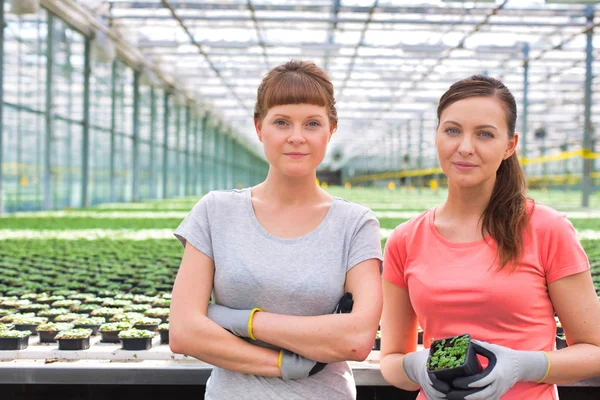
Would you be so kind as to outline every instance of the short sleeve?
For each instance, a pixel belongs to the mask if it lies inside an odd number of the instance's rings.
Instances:
[[[209,208],[212,196],[209,193],[199,200],[189,213],[176,229],[174,233],[175,237],[181,242],[183,246],[188,242],[197,249],[213,260],[213,252],[211,234],[209,219]]]
[[[567,219],[565,215],[557,215],[548,226],[545,237],[542,258],[547,284],[567,276],[586,271],[590,268],[588,258],[581,244],[576,235],[576,232],[571,222]]]
[[[404,272],[404,262],[406,257],[404,237],[399,226],[391,234],[386,243],[384,254],[383,267],[383,272],[382,276],[384,280],[388,281],[404,289],[408,290],[408,286],[405,279]]]
[[[381,264],[382,259],[380,229],[380,224],[373,212],[369,210],[361,217],[351,241],[348,260],[347,271],[350,271],[353,267],[366,260],[374,258],[379,260]]]

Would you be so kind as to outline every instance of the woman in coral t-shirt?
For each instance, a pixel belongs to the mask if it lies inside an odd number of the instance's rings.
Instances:
[[[384,256],[381,372],[388,382],[405,390],[421,390],[418,399],[515,400],[548,400],[559,398],[555,384],[572,382],[600,374],[600,306],[592,283],[588,259],[576,236],[573,226],[561,213],[525,198],[526,182],[515,151],[518,141],[516,130],[516,104],[513,96],[501,82],[485,76],[474,76],[456,83],[442,96],[438,108],[438,125],[435,142],[441,167],[448,178],[448,197],[444,203],[397,227],[387,242]],[[423,328],[425,348],[432,340],[468,333],[474,339],[476,352],[492,360],[483,372],[472,377],[454,380],[452,387],[427,372],[426,363],[429,350],[417,351],[417,324]],[[570,347],[555,350],[555,311],[562,323]],[[484,367],[488,360],[481,358]]]

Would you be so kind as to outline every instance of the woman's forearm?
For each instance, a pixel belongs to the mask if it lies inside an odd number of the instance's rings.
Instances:
[[[278,366],[278,358],[279,354],[277,351],[253,345],[234,335],[225,330],[203,315],[199,313],[192,315],[188,315],[186,321],[170,321],[170,347],[173,352],[188,355],[218,367],[233,371],[249,374],[273,377],[281,376]]]
[[[362,361],[368,356],[373,346],[378,322],[368,321],[359,314],[337,314],[314,316],[293,316],[261,312],[254,314],[253,323],[253,334],[259,340],[291,351],[318,362],[330,363],[349,360]]]
[[[380,362],[381,373],[386,381],[394,386],[407,391],[415,391],[421,387],[414,384],[408,380],[402,368],[402,361],[405,355],[403,354],[396,353],[394,354],[382,355]]]
[[[557,351],[549,352],[550,368],[549,373],[544,382],[551,384],[566,384],[596,376],[600,376],[600,347],[591,344],[579,343]]]

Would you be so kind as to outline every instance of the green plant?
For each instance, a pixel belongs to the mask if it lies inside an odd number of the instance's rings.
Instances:
[[[77,318],[71,322],[75,325],[100,325],[106,322],[105,318],[101,317],[85,317],[81,318]]]
[[[169,323],[163,323],[165,324],[161,324],[158,326],[158,330],[161,331],[168,331],[169,329]]]
[[[0,338],[9,338],[16,339],[14,338],[21,339],[31,335],[32,333],[31,331],[27,330],[23,331],[13,330],[1,330],[0,333]]]
[[[154,336],[154,332],[143,330],[132,328],[134,329],[130,329],[126,330],[120,332],[118,336],[120,339],[141,338],[151,338]]]
[[[130,323],[126,322],[114,322],[112,323],[106,323],[101,325],[99,329],[100,332],[112,332],[126,330],[131,328],[132,326]]]
[[[442,369],[456,368],[464,363],[469,342],[469,336],[457,336],[459,337],[454,337],[450,340],[443,339],[441,342],[435,343],[435,348],[433,354],[428,361],[427,368],[431,371],[436,371]]]
[[[46,323],[38,326],[36,329],[39,332],[57,332],[72,329],[74,328],[74,325],[70,323],[59,323],[49,322],[51,323]]]
[[[83,328],[74,328],[76,329],[72,329],[59,332],[55,337],[56,340],[61,339],[84,339],[90,336],[92,332],[92,330],[91,329]]]
[[[134,321],[135,325],[158,325],[163,321],[159,318],[156,318],[144,317]]]

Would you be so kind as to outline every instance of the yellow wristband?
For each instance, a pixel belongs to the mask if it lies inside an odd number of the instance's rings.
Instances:
[[[404,357],[401,364],[401,368],[404,374],[404,375],[409,382],[417,386],[421,386],[418,383],[414,382],[410,379],[406,373],[406,372],[403,365],[404,363]],[[406,355],[405,356],[406,358]]]
[[[536,382],[537,383],[541,383],[548,377],[550,370],[551,363],[550,362],[550,358],[547,352],[544,351],[543,353],[545,354],[548,362],[548,366],[546,372],[546,373],[542,379]]]
[[[281,369],[282,358],[283,354],[283,350],[280,350],[278,357],[278,361],[277,366]]]
[[[254,308],[253,310],[252,308],[248,321],[248,331],[249,335],[252,340],[257,340],[255,336],[253,334],[253,328],[252,323],[254,314],[259,311],[263,312],[262,311],[260,308]]]

